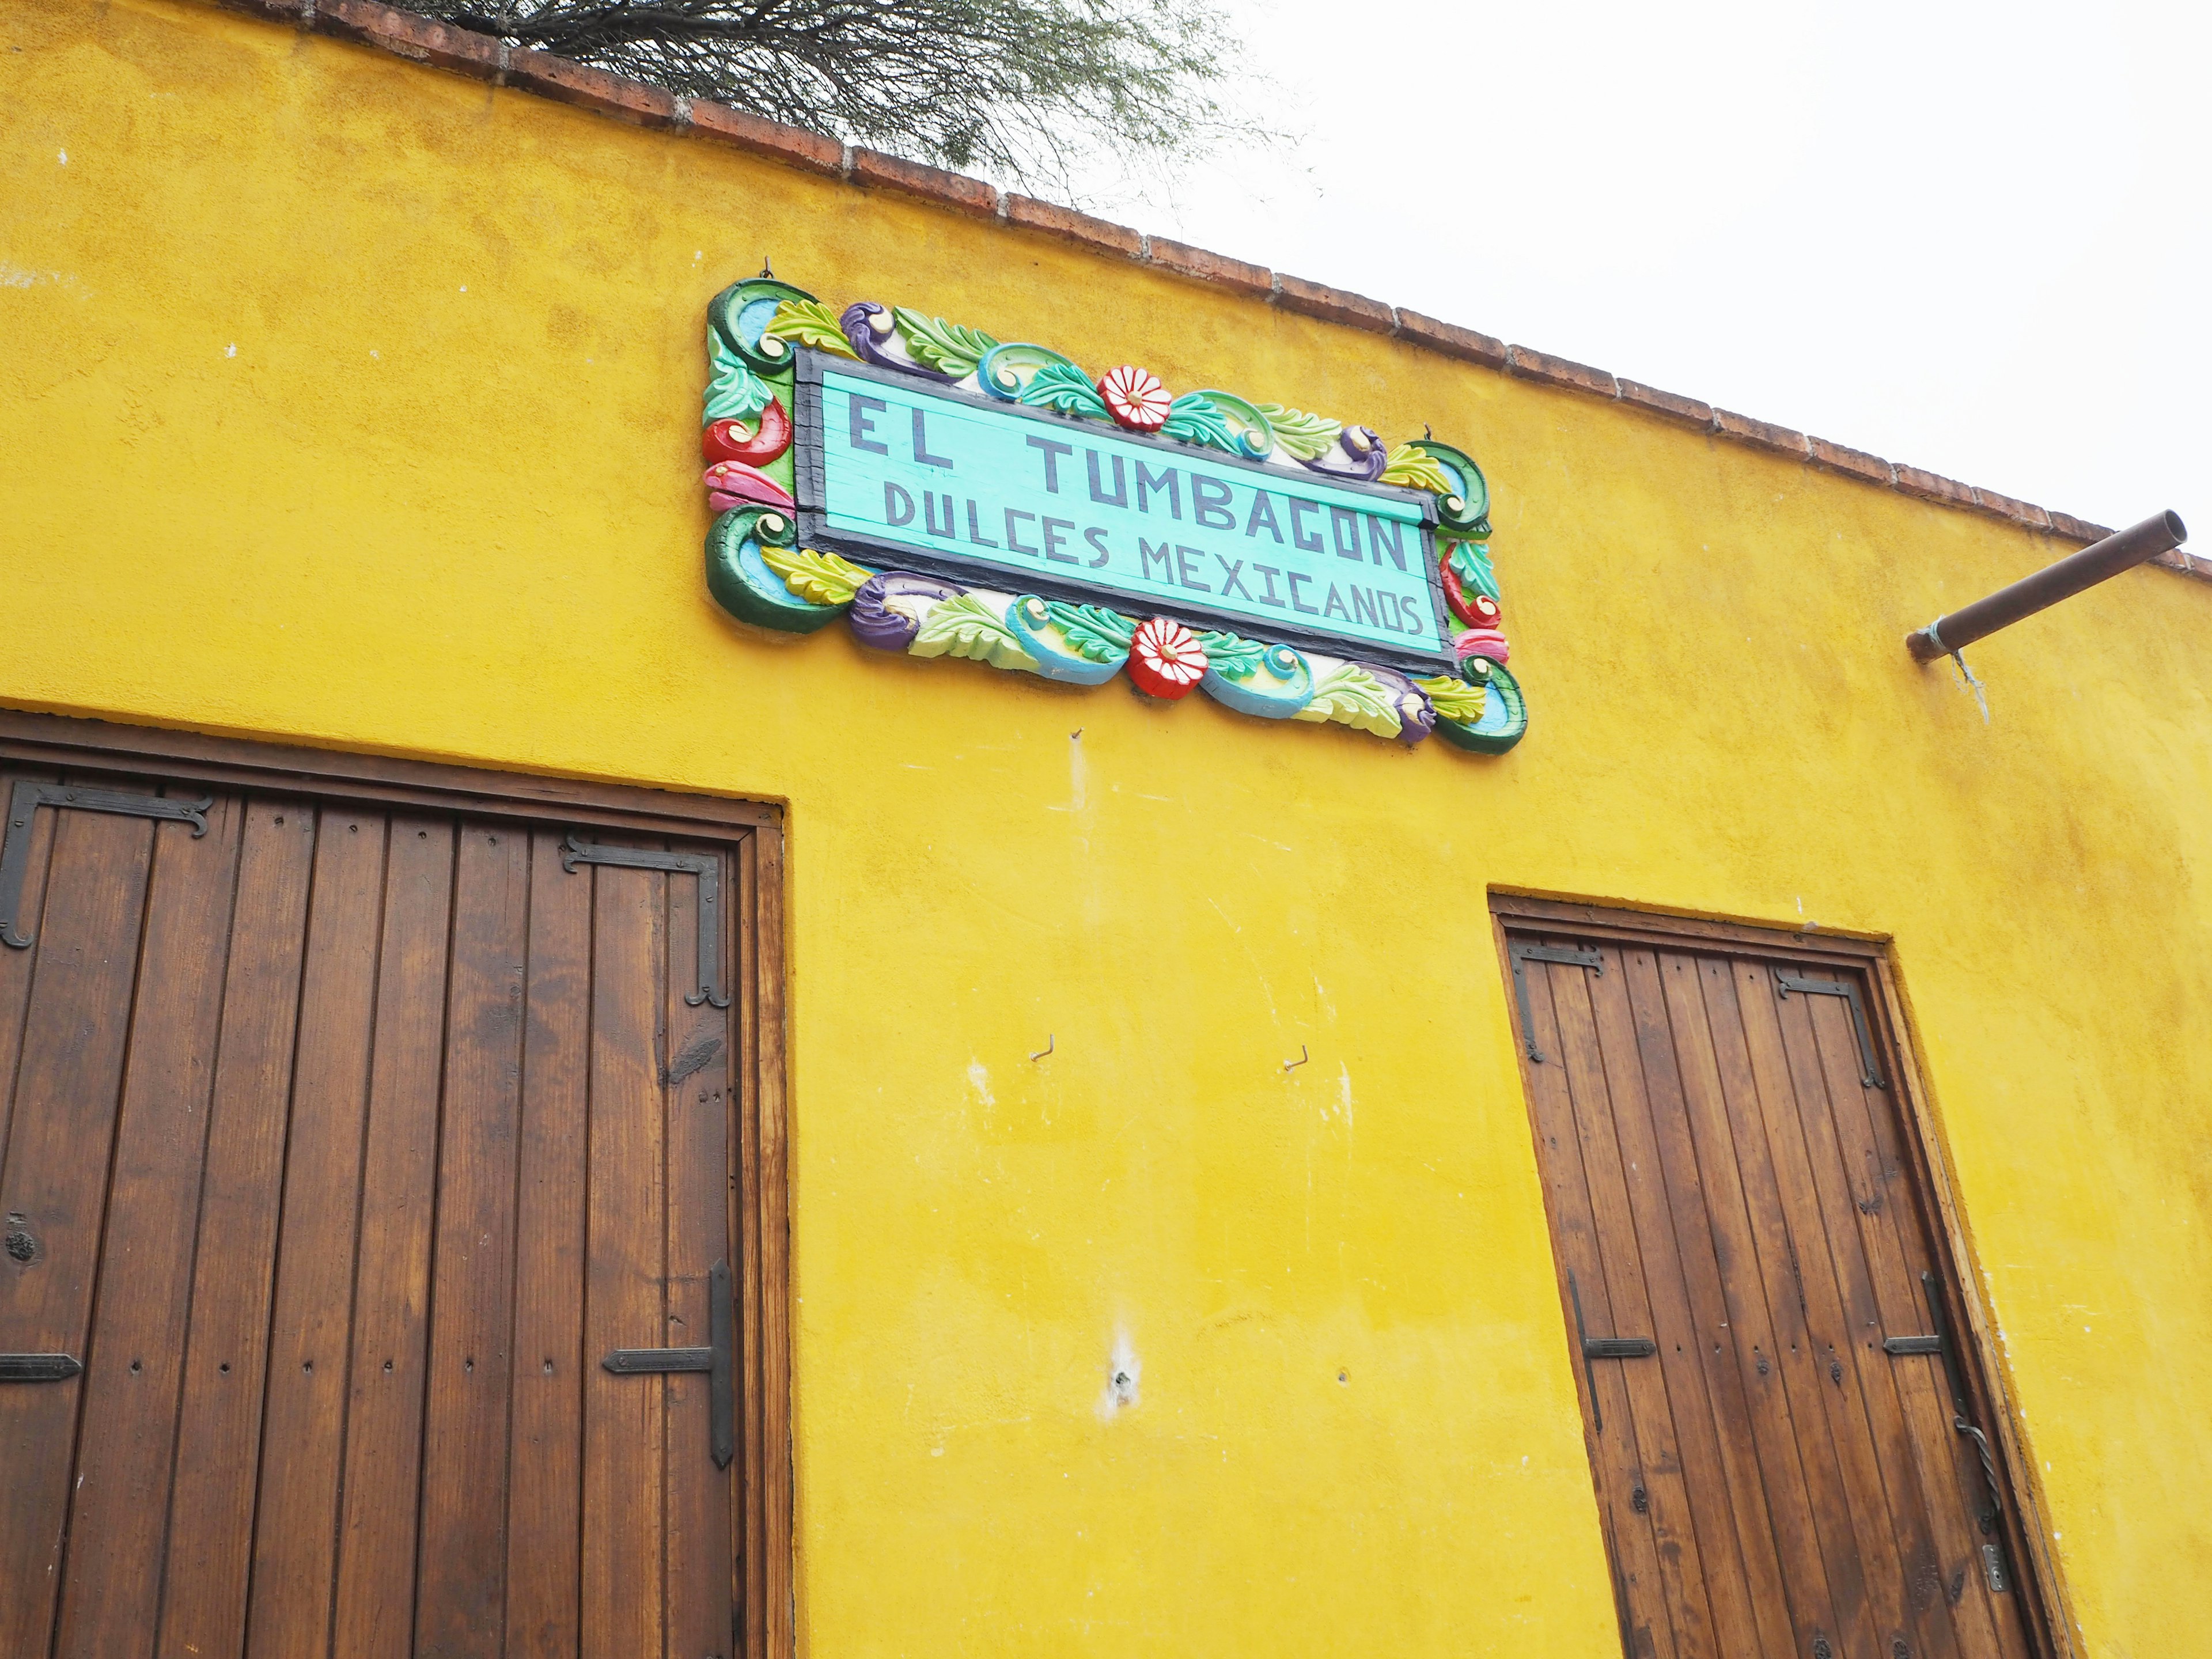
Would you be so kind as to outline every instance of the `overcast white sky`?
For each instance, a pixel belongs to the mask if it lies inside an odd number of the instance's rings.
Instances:
[[[1274,155],[1232,156],[1138,203],[1103,176],[1089,194],[1124,221],[2118,527],[2170,506],[2191,523],[2194,549],[2211,556],[2212,130],[2212,7],[2142,0],[2076,4],[1688,0],[1669,5],[1224,1],[1255,67],[1273,82],[1298,143]]]

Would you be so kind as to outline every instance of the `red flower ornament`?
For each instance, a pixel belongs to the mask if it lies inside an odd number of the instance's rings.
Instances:
[[[1167,421],[1173,401],[1161,380],[1148,370],[1126,365],[1109,371],[1097,381],[1097,389],[1112,418],[1125,428],[1145,433],[1157,433]]]
[[[1154,617],[1139,623],[1133,632],[1127,664],[1128,676],[1139,690],[1164,700],[1179,700],[1196,686],[1209,669],[1209,658],[1195,634],[1188,627],[1168,619]]]

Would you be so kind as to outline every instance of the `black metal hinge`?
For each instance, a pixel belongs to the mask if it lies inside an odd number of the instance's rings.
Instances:
[[[573,832],[567,836],[560,854],[564,872],[574,873],[579,865],[596,865],[694,874],[697,878],[697,990],[684,998],[687,1006],[707,1005],[724,1010],[732,1005],[724,979],[721,930],[721,862],[720,855],[677,853],[587,842]]]
[[[1576,1276],[1571,1269],[1567,1275],[1578,1345],[1585,1364],[1595,1432],[1602,1434],[1603,1422],[1595,1378],[1595,1361],[1598,1359],[1625,1359],[1652,1357],[1658,1352],[1656,1341],[1650,1338],[1591,1337],[1587,1334]]]
[[[206,835],[206,812],[214,805],[212,795],[188,800],[19,779],[11,788],[5,830],[0,832],[0,942],[13,949],[27,949],[33,940],[30,933],[18,930],[29,857],[31,821],[39,805],[191,823],[194,839]]]
[[[1547,946],[1509,939],[1509,957],[1524,1042],[1524,1050],[1532,1063],[1544,1064],[1545,1057],[1537,1046],[1534,1032],[1532,1008],[1522,964],[1529,961],[1586,967],[1602,975],[1604,960],[1600,951]]]
[[[709,1273],[709,1343],[708,1346],[615,1350],[601,1361],[605,1371],[622,1376],[702,1372],[709,1374],[710,1436],[712,1454],[717,1468],[726,1468],[735,1455],[734,1344],[732,1272],[726,1260],[717,1262]]]
[[[0,1384],[58,1381],[78,1375],[82,1370],[81,1362],[70,1355],[60,1353],[0,1353]]]
[[[1778,996],[1785,1000],[1791,992],[1843,997],[1847,1000],[1861,1054],[1863,1086],[1885,1090],[1886,1085],[1856,985],[1848,981],[1839,981],[1796,977],[1777,973]]]

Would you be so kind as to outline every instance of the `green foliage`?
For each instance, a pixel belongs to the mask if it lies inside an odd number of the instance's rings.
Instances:
[[[1310,460],[1321,455],[1340,436],[1342,423],[1334,419],[1267,402],[1257,405],[1273,431],[1277,447],[1297,460]]]
[[[1127,654],[1136,625],[1133,621],[1103,606],[1053,601],[1047,604],[1047,614],[1078,653],[1093,663],[1115,662]]]
[[[779,306],[764,331],[765,335],[849,357],[857,357],[832,308],[818,301],[784,300]]]
[[[1210,666],[1226,678],[1240,682],[1254,678],[1268,647],[1261,642],[1247,640],[1230,633],[1209,630],[1200,634],[1200,642],[1207,653]]]
[[[910,307],[898,307],[893,310],[893,321],[915,360],[959,380],[974,373],[982,356],[1000,343],[996,338],[980,331],[927,316]]]
[[[912,655],[925,657],[949,656],[992,663],[1001,667],[1036,668],[1036,661],[1023,647],[997,607],[974,594],[964,593],[935,603],[925,615],[908,648]]]
[[[850,604],[859,588],[869,580],[870,573],[834,553],[763,545],[760,550],[763,562],[782,580],[792,594],[813,604],[840,606]]]
[[[1161,429],[1164,435],[1196,444],[1214,447],[1233,454],[1242,454],[1234,434],[1220,409],[1203,394],[1194,392],[1177,397],[1171,404],[1169,416]]]
[[[1050,409],[1058,412],[1106,419],[1109,414],[1102,396],[1080,368],[1069,365],[1048,363],[1039,368],[1019,395],[1019,401],[1025,405]]]

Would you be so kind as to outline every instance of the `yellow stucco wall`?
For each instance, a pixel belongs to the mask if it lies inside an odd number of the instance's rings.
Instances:
[[[0,700],[17,706],[776,798],[790,802],[799,1626],[806,1654],[1609,1654],[1618,1643],[1485,890],[1493,885],[1891,935],[2086,1650],[2121,1659],[2201,1651],[2212,1619],[2212,1109],[2208,707],[2212,586],[2137,571],[1978,648],[1994,723],[1942,672],[1911,667],[1900,635],[2059,551],[2021,532],[1054,244],[192,4],[21,0],[0,11]],[[1101,690],[862,652],[842,629],[792,641],[730,624],[702,592],[696,431],[704,302],[762,258],[826,297],[896,300],[1071,352],[1464,442],[1494,481],[1497,556],[1533,732],[1501,761]],[[1141,1404],[1107,1421],[1097,1407],[1118,1333],[1141,1361]]]

